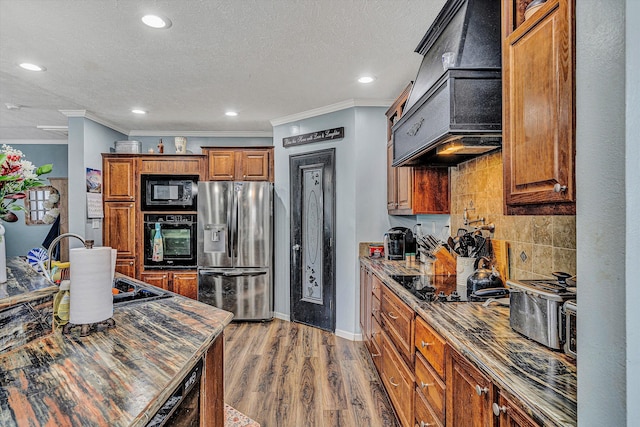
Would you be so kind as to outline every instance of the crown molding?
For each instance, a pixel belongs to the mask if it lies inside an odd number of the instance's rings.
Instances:
[[[0,139],[0,145],[5,144],[13,146],[14,145],[68,145],[68,139],[46,139],[41,140],[21,139]]]
[[[150,137],[148,136],[167,137],[179,136],[190,137],[201,137],[248,138],[273,138],[273,131],[165,131],[143,130],[133,130],[128,133],[128,136],[143,136]]]
[[[89,119],[97,123],[107,127],[111,129],[126,135],[128,134],[128,131],[107,121],[100,118],[92,113],[85,110],[59,110],[59,112],[69,118],[74,117],[81,117]]]
[[[394,99],[350,99],[341,102],[310,110],[270,120],[271,125],[275,127],[281,125],[305,119],[311,118],[330,113],[356,107],[383,107],[387,108],[394,103]]]

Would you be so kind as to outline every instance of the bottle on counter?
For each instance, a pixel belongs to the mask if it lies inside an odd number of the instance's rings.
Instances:
[[[162,139],[160,139],[160,141],[157,147],[158,149],[158,153],[162,154],[163,152],[164,154],[164,145]]]
[[[56,326],[62,326],[66,325],[69,321],[70,303],[70,280],[62,280],[60,284],[59,290],[54,299],[53,308],[53,313]]]
[[[164,250],[163,246],[163,242],[160,223],[155,223],[155,233],[153,239],[152,245],[153,249],[152,254],[152,261],[158,262],[163,260],[163,254]]]

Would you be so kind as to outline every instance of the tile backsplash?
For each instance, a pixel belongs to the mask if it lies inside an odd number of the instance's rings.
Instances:
[[[484,218],[484,224],[494,223],[496,227],[493,238],[507,241],[509,245],[510,261],[510,277],[517,279],[532,279],[549,277],[552,271],[562,271],[572,274],[576,274],[576,223],[575,216],[515,216],[503,214],[503,183],[502,152],[498,151],[468,161],[451,168],[451,225],[452,235],[459,228],[464,227],[464,211],[466,207],[469,221]],[[482,225],[481,221],[472,225]]]

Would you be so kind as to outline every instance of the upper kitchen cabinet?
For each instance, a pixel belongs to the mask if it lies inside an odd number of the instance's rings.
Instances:
[[[526,215],[575,214],[575,41],[574,0],[548,0],[532,13],[530,9],[525,20],[525,9],[531,1],[523,0],[503,0],[503,145],[505,208],[505,214]]]
[[[232,148],[208,147],[202,147],[202,152],[208,157],[208,171],[207,176],[209,181],[268,181],[273,182],[274,177],[273,170],[273,147]]]
[[[405,167],[392,167],[394,147],[392,128],[402,115],[412,86],[410,83],[395,101],[386,113],[387,120],[387,208],[390,215],[441,214],[449,213],[449,177],[447,168]]]
[[[104,201],[134,201],[136,192],[136,181],[135,177],[136,169],[136,158],[129,156],[103,154],[103,177],[104,181],[103,185]]]

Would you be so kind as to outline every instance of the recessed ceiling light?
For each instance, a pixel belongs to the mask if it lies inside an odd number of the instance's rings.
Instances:
[[[228,111],[224,114],[230,117],[234,117],[238,115],[238,113],[234,111]]]
[[[374,81],[375,79],[374,77],[370,76],[363,76],[358,79],[358,82],[363,83],[370,83]]]
[[[46,69],[45,67],[30,63],[22,63],[18,65],[25,70],[34,71],[45,71]]]
[[[131,111],[132,113],[142,115],[146,114],[148,113],[144,110],[140,109],[132,109]]]
[[[162,16],[149,14],[142,17],[141,19],[144,24],[150,27],[158,29],[166,29],[172,26],[171,21],[167,18]]]

